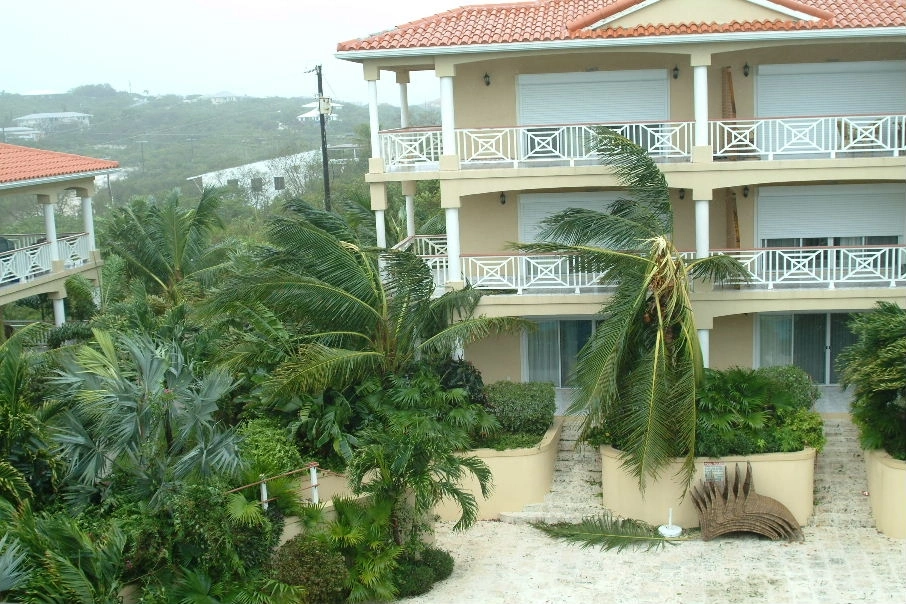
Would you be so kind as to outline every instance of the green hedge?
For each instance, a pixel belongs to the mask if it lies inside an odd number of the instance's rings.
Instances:
[[[555,401],[555,393],[553,384],[536,382],[520,383],[502,381],[487,386],[488,408],[497,419],[504,431],[512,433],[527,433],[542,436],[552,424],[556,408]]]

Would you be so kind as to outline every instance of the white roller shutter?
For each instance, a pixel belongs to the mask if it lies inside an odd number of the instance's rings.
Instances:
[[[519,198],[519,241],[524,242],[535,242],[541,228],[540,223],[545,219],[552,215],[569,208],[581,208],[605,211],[611,203],[626,194],[619,191],[608,191],[604,192],[581,192],[534,194],[522,194]]]
[[[906,61],[870,61],[805,64],[763,65],[758,67],[756,79],[756,117],[843,115],[881,115],[906,113]]]
[[[758,192],[757,209],[758,240],[792,238],[883,236],[897,235],[903,243],[906,230],[906,184],[859,184],[855,185],[830,185],[761,187]]]
[[[667,121],[669,116],[669,90],[667,70],[651,70],[613,71],[537,74],[526,74],[517,76],[519,125],[570,124],[648,121],[653,122]]]

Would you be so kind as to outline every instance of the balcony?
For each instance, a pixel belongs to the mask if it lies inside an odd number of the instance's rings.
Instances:
[[[715,160],[747,160],[806,159],[848,157],[896,157],[906,154],[906,115],[801,117],[741,120],[716,120],[709,123],[712,152]],[[513,168],[537,166],[560,166],[593,165],[599,163],[593,145],[594,130],[601,126],[610,128],[642,146],[658,162],[691,162],[694,122],[659,122],[648,123],[549,125],[497,128],[459,129],[454,132],[461,168]],[[380,133],[381,152],[387,171],[429,171],[438,169],[442,146],[440,126],[384,131]]]
[[[714,250],[711,254],[725,254],[737,258],[750,272],[750,282],[729,283],[724,286],[745,289],[816,289],[895,287],[906,287],[906,245],[889,246],[798,248],[778,248],[747,250]],[[461,259],[462,279],[473,287],[480,290],[518,294],[573,293],[598,293],[607,291],[611,287],[603,278],[605,274],[587,270],[577,258],[568,256],[513,254],[478,255],[462,254]],[[448,262],[445,236],[417,236],[400,242],[396,249],[408,249],[421,256],[429,267],[440,292],[448,279]],[[684,252],[683,256],[692,257],[692,252]]]
[[[13,249],[0,253],[0,287],[27,282],[53,271],[51,244],[42,241],[44,235],[27,235],[3,235],[7,246],[12,245]],[[65,268],[73,268],[90,262],[89,238],[87,233],[63,235],[56,240],[58,257]]]

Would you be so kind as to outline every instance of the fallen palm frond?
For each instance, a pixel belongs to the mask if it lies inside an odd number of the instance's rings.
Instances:
[[[563,523],[533,523],[532,526],[554,538],[577,543],[583,548],[596,546],[603,550],[614,550],[621,551],[627,548],[645,548],[646,550],[657,549],[673,541],[660,535],[654,527],[639,520],[616,518],[608,511],[596,517],[587,517],[577,524]]]

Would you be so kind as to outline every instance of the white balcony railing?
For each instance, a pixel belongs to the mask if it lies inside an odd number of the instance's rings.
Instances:
[[[726,254],[735,257],[750,271],[749,283],[741,281],[728,285],[764,289],[787,288],[887,287],[906,286],[906,246],[845,247],[731,250],[713,251],[712,254]],[[481,290],[510,291],[517,294],[566,292],[587,293],[606,291],[609,286],[602,273],[586,269],[575,257],[552,255],[462,255],[462,278],[473,287]],[[448,274],[448,261],[445,255],[431,254],[421,256],[433,273],[439,292],[443,290]],[[692,259],[692,252],[682,252],[683,257]]]
[[[52,256],[50,243],[37,243],[29,246],[0,253],[0,286],[9,284],[26,282],[34,278],[52,272]],[[87,263],[90,259],[90,253],[87,234],[83,233],[59,238],[57,242],[58,257],[63,262],[64,268],[72,268]]]
[[[874,116],[796,117],[746,120],[718,120],[710,122],[710,138],[715,159],[749,158],[768,160],[794,158],[824,158],[868,156],[900,156],[906,154],[906,115],[882,115]],[[462,167],[474,167],[593,164],[598,162],[592,143],[595,129],[600,126],[611,128],[642,146],[658,161],[690,161],[694,124],[690,122],[641,123],[566,125],[546,125],[496,128],[462,129],[455,130],[458,153]],[[440,127],[420,128],[380,132],[382,156],[389,171],[437,168],[442,148]]]

